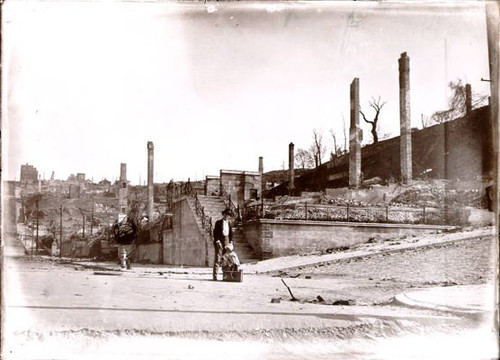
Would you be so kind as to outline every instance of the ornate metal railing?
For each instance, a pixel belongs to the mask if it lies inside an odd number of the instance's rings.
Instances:
[[[173,208],[172,207],[173,202],[179,199],[184,196],[190,196],[195,192],[193,187],[190,181],[183,183],[174,183],[172,182],[167,185],[167,203],[169,208]]]
[[[209,266],[209,241],[213,243],[213,231],[212,218],[206,215],[204,209],[199,200],[198,196],[195,192],[191,191],[190,196],[194,199],[195,211],[197,215],[201,218],[202,227],[208,234],[208,241],[205,241],[205,266]]]
[[[414,208],[393,206],[362,206],[318,205],[305,203],[284,205],[276,204],[263,203],[247,206],[243,210],[243,221],[248,221],[258,219],[297,220],[326,221],[385,223],[451,225],[456,225],[463,221],[460,209],[421,207]]]
[[[210,239],[213,240],[213,231],[212,218],[206,215],[203,207],[200,202],[197,194],[194,194],[193,199],[194,197],[194,202],[196,214],[201,218],[202,226],[202,228],[206,230],[209,234],[210,235]]]

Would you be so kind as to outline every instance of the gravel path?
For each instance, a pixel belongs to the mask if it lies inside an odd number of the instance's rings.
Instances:
[[[359,258],[342,260],[326,265],[318,265],[292,270],[275,275],[281,277],[321,279],[330,278],[356,282],[357,286],[344,291],[343,288],[337,292],[337,298],[352,299],[361,302],[373,304],[390,302],[396,294],[416,288],[440,285],[466,285],[483,284],[494,280],[494,241],[492,237],[480,239],[474,239],[452,243],[434,245],[434,246],[389,253],[382,253]]]
[[[444,283],[467,285],[484,283],[493,278],[494,268],[494,244],[492,238],[483,238],[423,248],[418,248],[399,252],[379,254],[356,259],[341,261],[328,265],[303,268],[300,272],[305,275],[325,276],[327,277],[344,276],[377,280],[392,281],[410,284],[414,286],[433,285]]]

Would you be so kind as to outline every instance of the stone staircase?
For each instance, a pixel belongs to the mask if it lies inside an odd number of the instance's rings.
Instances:
[[[233,241],[235,246],[235,250],[242,264],[243,263],[250,263],[259,261],[250,245],[246,241],[241,227],[237,224],[233,223]],[[222,218],[222,212],[226,207],[221,197],[197,195],[199,200],[204,209],[205,215],[212,218],[212,226],[214,226],[216,221]],[[194,203],[194,199],[189,199],[189,203],[192,209],[194,214],[196,214]],[[199,228],[202,229],[201,218],[196,215],[196,217]]]

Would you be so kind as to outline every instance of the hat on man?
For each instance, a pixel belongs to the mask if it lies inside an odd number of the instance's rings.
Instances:
[[[223,217],[225,215],[229,215],[230,217],[231,213],[230,209],[227,208],[223,211],[222,212]]]

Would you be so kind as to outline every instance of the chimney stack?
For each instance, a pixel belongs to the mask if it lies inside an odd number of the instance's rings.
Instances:
[[[294,189],[295,188],[294,183],[294,144],[291,142],[289,145],[289,191],[290,195],[293,195]]]
[[[403,52],[399,60],[399,77],[400,99],[400,156],[401,176],[403,184],[408,184],[412,179],[412,152],[411,129],[411,120],[410,116],[411,112],[410,95],[410,60],[406,52]]]
[[[153,220],[154,200],[154,182],[153,178],[154,170],[154,147],[153,142],[149,141],[147,144],[148,154],[148,167],[147,190],[147,215],[150,222]]]
[[[465,112],[466,110],[466,115],[468,115],[471,113],[472,109],[472,93],[471,86],[470,84],[466,84],[465,89],[466,95],[465,108],[466,106]]]
[[[121,163],[120,166],[120,180],[121,182],[126,181],[127,177],[126,176],[126,163]]]
[[[361,131],[359,121],[359,112],[360,108],[359,101],[359,78],[354,78],[350,86],[350,127],[349,150],[349,187],[354,188],[359,188],[361,184]]]

